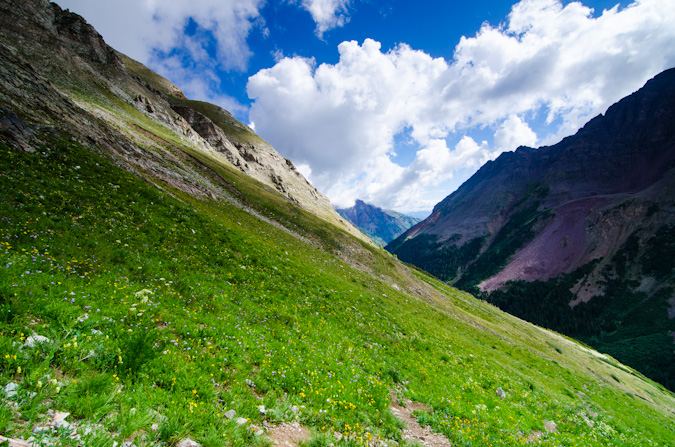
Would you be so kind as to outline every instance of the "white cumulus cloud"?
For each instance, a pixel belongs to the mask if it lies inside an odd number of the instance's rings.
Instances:
[[[260,11],[266,0],[126,0],[104,1],[80,0],[58,0],[58,4],[80,14],[99,31],[109,45],[148,66],[178,85],[189,98],[215,103],[233,112],[247,109],[233,98],[221,93],[221,82],[216,73],[218,69],[229,71],[246,71],[252,53],[246,41],[252,30],[258,27],[264,32]],[[215,48],[215,57],[208,53],[209,46]],[[192,25],[194,32],[186,34],[187,25]]]
[[[403,44],[384,52],[377,41],[344,42],[338,46],[340,58],[336,64],[317,64],[311,59],[287,56],[268,69],[262,70],[249,79],[248,94],[254,100],[250,113],[258,132],[286,156],[311,168],[312,181],[337,204],[351,203],[356,198],[376,201],[377,205],[401,209],[419,209],[419,197],[437,201],[452,191],[428,192],[452,176],[454,171],[476,165],[523,144],[530,145],[553,142],[570,133],[617,100],[641,87],[652,76],[675,65],[675,0],[639,0],[620,10],[617,6],[594,17],[593,11],[576,1],[563,6],[559,0],[523,0],[514,6],[505,23],[493,27],[486,23],[474,37],[463,37],[455,48],[453,60],[437,59]],[[395,163],[394,137],[405,130],[418,148],[414,160],[405,167]],[[466,136],[450,149],[444,139],[460,136],[478,128],[494,132],[492,148]],[[531,126],[535,117],[557,125],[552,135],[536,135]]]
[[[432,93],[434,80],[447,70],[447,65],[442,59],[433,59],[422,52],[402,46],[389,53],[382,53],[380,43],[367,39],[362,46],[355,42],[344,42],[339,45],[340,61],[337,65],[323,64],[317,67],[314,60],[297,57],[283,59],[273,67],[259,72],[249,80],[248,89],[249,96],[256,99],[250,112],[258,130],[290,158],[311,166],[314,179],[324,187],[360,169],[369,160],[392,152],[393,137],[411,122],[415,131],[429,122],[421,115],[425,113],[425,102]],[[424,136],[434,135],[431,129],[424,129]]]
[[[428,210],[438,202],[438,198],[429,192],[439,185],[452,179],[454,171],[468,167],[477,168],[487,161],[495,157],[484,142],[479,145],[470,137],[464,136],[451,150],[444,139],[433,139],[417,151],[415,159],[410,165],[403,167],[395,163],[385,154],[366,161],[362,169],[341,177],[325,191],[337,207],[351,207],[357,197],[371,203],[376,203],[389,208],[409,210]]]
[[[501,150],[512,150],[522,145],[523,146],[535,147],[537,141],[537,137],[534,131],[532,131],[528,124],[516,115],[511,115],[506,119],[494,134],[494,146]]]
[[[341,27],[349,20],[348,11],[348,7],[351,0],[302,0],[301,4],[303,8],[307,10],[311,15],[316,24],[316,34],[320,37],[327,31],[334,28]]]

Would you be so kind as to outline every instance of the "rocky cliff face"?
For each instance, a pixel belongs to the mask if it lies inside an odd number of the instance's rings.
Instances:
[[[370,205],[358,199],[352,208],[337,209],[338,213],[353,224],[377,243],[381,245],[385,245],[393,240],[421,220],[404,214]]]
[[[485,165],[454,193],[438,204],[429,218],[411,229],[388,246],[390,251],[465,289],[481,294],[504,309],[540,324],[583,338],[637,366],[646,359],[626,359],[628,339],[634,348],[656,334],[672,349],[671,331],[675,330],[674,308],[675,223],[675,68],[659,74],[638,91],[610,107],[605,114],[593,119],[574,135],[553,146],[536,149],[521,147]],[[611,347],[604,346],[608,333],[612,334]],[[669,379],[675,385],[675,373]]]
[[[283,196],[289,201],[356,235],[363,236],[333,210],[328,199],[307,182],[294,166],[248,128],[234,119],[228,112],[214,105],[188,100],[178,87],[145,67],[110,48],[96,31],[80,17],[44,0],[1,0],[0,8],[0,129],[13,144],[30,151],[37,150],[44,141],[42,129],[71,134],[115,158],[119,164],[154,183],[177,188],[203,198],[219,198],[224,190],[185,160],[203,159],[225,164],[255,179]]]
[[[483,240],[479,254],[486,253],[516,218],[530,217],[513,233],[524,240],[509,255],[507,263],[481,283],[481,290],[494,290],[510,280],[519,279],[531,280],[547,279],[573,270],[594,260],[611,257],[639,227],[651,233],[672,222],[672,170],[675,162],[675,70],[669,70],[649,81],[644,88],[609,108],[605,115],[594,118],[575,135],[567,138],[556,145],[537,149],[521,147],[514,152],[504,153],[496,160],[488,163],[454,193],[438,204],[430,217],[410,230],[390,246],[394,252],[420,235],[432,236],[442,247],[452,246],[460,247],[479,237]],[[633,209],[631,213],[617,213],[616,207]],[[445,279],[454,278],[458,272],[451,272]],[[470,259],[463,268],[467,268],[475,259]]]

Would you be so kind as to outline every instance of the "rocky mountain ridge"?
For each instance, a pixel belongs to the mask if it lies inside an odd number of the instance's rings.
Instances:
[[[202,174],[183,162],[175,149],[187,147],[216,162],[227,164],[285,196],[288,200],[363,239],[358,231],[339,217],[326,197],[317,190],[296,170],[291,161],[284,158],[246,126],[236,120],[226,111],[214,105],[188,100],[178,87],[145,67],[107,46],[98,32],[81,17],[45,0],[12,1],[6,0],[0,4],[1,17],[0,76],[3,131],[12,135],[12,140],[26,150],[33,150],[39,143],[30,129],[34,122],[47,127],[75,129],[82,141],[93,142],[128,168],[152,182],[158,181],[202,197],[219,197],[224,194],[222,188],[203,178]]]
[[[355,205],[349,208],[337,209],[339,214],[353,224],[378,244],[383,246],[390,242],[421,220],[417,218],[393,211],[380,208],[373,205],[367,204],[361,200],[356,200]]]
[[[658,333],[672,345],[673,306],[675,242],[672,237],[675,217],[675,68],[655,76],[641,89],[610,107],[605,114],[594,118],[575,134],[552,146],[537,149],[521,147],[489,162],[455,192],[438,204],[430,217],[387,246],[399,258],[423,267],[445,280],[477,293],[522,317],[575,336],[599,337],[609,331],[625,343],[631,328],[642,336]],[[623,309],[612,316],[608,302],[623,302]],[[654,268],[656,263],[665,263],[656,275]],[[647,326],[660,327],[652,332]]]
[[[516,271],[511,269],[481,286],[482,290],[493,290],[508,281],[517,278],[529,280],[546,279],[570,271],[595,259],[605,258],[616,252],[638,225],[651,225],[651,229],[672,223],[672,169],[675,165],[675,134],[673,105],[675,101],[675,70],[668,70],[647,83],[644,88],[609,108],[606,114],[594,118],[576,134],[553,146],[536,149],[524,147],[501,155],[497,160],[489,162],[455,192],[436,205],[430,217],[404,234],[392,247],[423,234],[434,235],[442,245],[462,246],[475,238],[485,238],[483,249],[490,245],[511,217],[536,203],[536,212],[549,211],[548,216],[538,215],[540,230],[528,249],[532,262]],[[602,234],[595,234],[620,203],[636,209],[622,214],[627,222],[632,214],[641,218],[653,204],[649,222],[634,222],[627,227],[615,227]],[[541,238],[548,238],[551,231],[559,235],[557,256],[553,260],[549,253],[532,251],[547,246]]]

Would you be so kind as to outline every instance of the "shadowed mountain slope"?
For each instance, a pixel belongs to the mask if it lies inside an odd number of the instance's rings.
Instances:
[[[674,387],[675,371],[672,367],[661,368],[648,359],[648,346],[656,335],[671,359],[673,338],[668,334],[674,330],[673,291],[675,200],[675,68],[659,74],[638,91],[610,107],[605,114],[593,119],[575,134],[552,146],[536,149],[521,147],[489,162],[455,192],[438,204],[430,217],[410,230],[387,247],[399,257],[467,290],[483,294],[500,307],[537,323],[584,339],[595,346],[605,349]],[[627,343],[632,347],[612,348]]]

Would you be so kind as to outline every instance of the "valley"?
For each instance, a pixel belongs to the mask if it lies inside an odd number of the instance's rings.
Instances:
[[[573,339],[528,323],[395,258],[340,217],[325,198],[284,158],[247,127],[218,106],[188,100],[175,85],[106,45],[100,35],[80,17],[44,0],[0,1],[0,326],[0,444],[79,446],[271,446],[286,441],[305,446],[420,446],[439,439],[454,446],[507,446],[531,444],[554,446],[667,446],[675,430],[675,395],[640,372]],[[661,264],[656,256],[643,268],[661,275]]]

